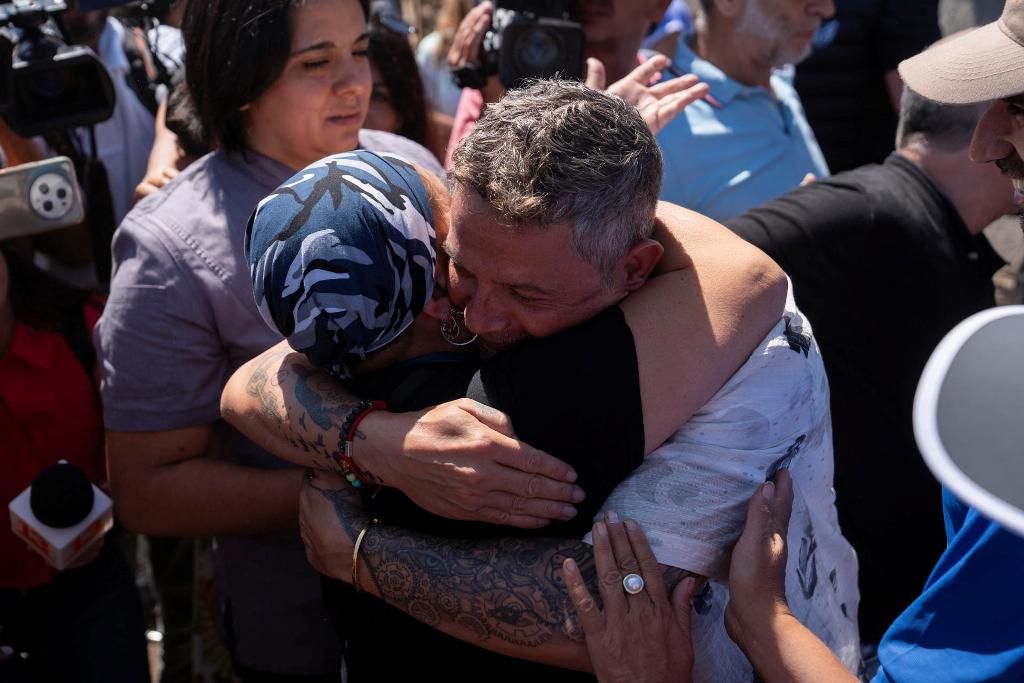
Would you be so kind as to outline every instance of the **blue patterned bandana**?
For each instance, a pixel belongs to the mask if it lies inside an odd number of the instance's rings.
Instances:
[[[434,218],[428,194],[415,168],[399,156],[360,150],[324,158],[296,174],[260,203],[249,222],[246,238],[246,253],[258,308],[265,321],[287,338],[291,347],[344,380],[351,377],[353,368],[369,354],[390,344],[408,327],[430,299],[434,287],[435,247]]]

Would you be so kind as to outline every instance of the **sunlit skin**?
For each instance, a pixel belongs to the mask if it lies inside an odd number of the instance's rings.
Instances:
[[[291,55],[281,74],[266,92],[243,109],[249,144],[254,150],[297,170],[325,156],[355,149],[358,144],[358,133],[366,116],[371,92],[371,74],[367,48],[366,24],[360,4],[355,0],[307,0],[292,11]]]
[[[809,55],[814,35],[823,20],[833,15],[836,9],[832,0],[747,0],[737,26],[737,31],[750,46],[751,52],[760,60],[777,67],[801,61]]]
[[[717,66],[734,80],[744,84],[769,88],[772,70],[783,65],[797,63],[809,55],[814,34],[824,20],[832,16],[836,10],[833,0],[715,0],[713,12],[709,14],[705,27],[698,31],[694,48],[699,55]]]
[[[1024,93],[1014,97],[993,102],[977,125],[971,144],[971,160],[980,163],[995,163],[1003,174],[1013,182],[1015,193],[1015,203],[1024,211]]]
[[[494,210],[473,191],[457,190],[453,197],[450,231],[442,246],[449,259],[448,292],[454,307],[465,310],[465,325],[478,336],[484,350],[497,350],[526,337],[544,337],[582,322],[615,303],[644,283],[650,268],[640,251],[654,249],[660,257],[660,246],[648,240],[637,246],[615,266],[608,285],[596,267],[576,257],[572,241],[572,229],[568,223],[545,227],[529,226],[502,228]]]

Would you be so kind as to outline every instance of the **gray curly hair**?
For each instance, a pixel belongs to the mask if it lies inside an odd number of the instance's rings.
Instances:
[[[455,153],[449,178],[455,191],[472,189],[494,209],[504,227],[546,226],[573,221],[575,255],[596,267],[607,283],[616,263],[639,241],[651,237],[662,178],[662,158],[656,140],[637,110],[619,99],[569,80],[538,80],[510,92],[497,104],[491,105]]]

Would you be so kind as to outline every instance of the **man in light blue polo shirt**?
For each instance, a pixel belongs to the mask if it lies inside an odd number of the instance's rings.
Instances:
[[[710,86],[710,96],[691,105],[657,136],[664,156],[665,170],[661,199],[686,206],[721,222],[798,187],[808,173],[820,178],[830,173],[793,86],[777,68],[802,61],[810,52],[812,38],[822,20],[834,14],[833,0],[701,0],[703,15],[689,41],[680,41],[672,69],[680,73],[693,72]]]

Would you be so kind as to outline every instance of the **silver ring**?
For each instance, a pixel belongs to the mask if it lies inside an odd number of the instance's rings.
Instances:
[[[622,581],[624,590],[627,594],[634,595],[638,594],[644,590],[644,581],[642,577],[635,573],[630,573],[623,577]]]

